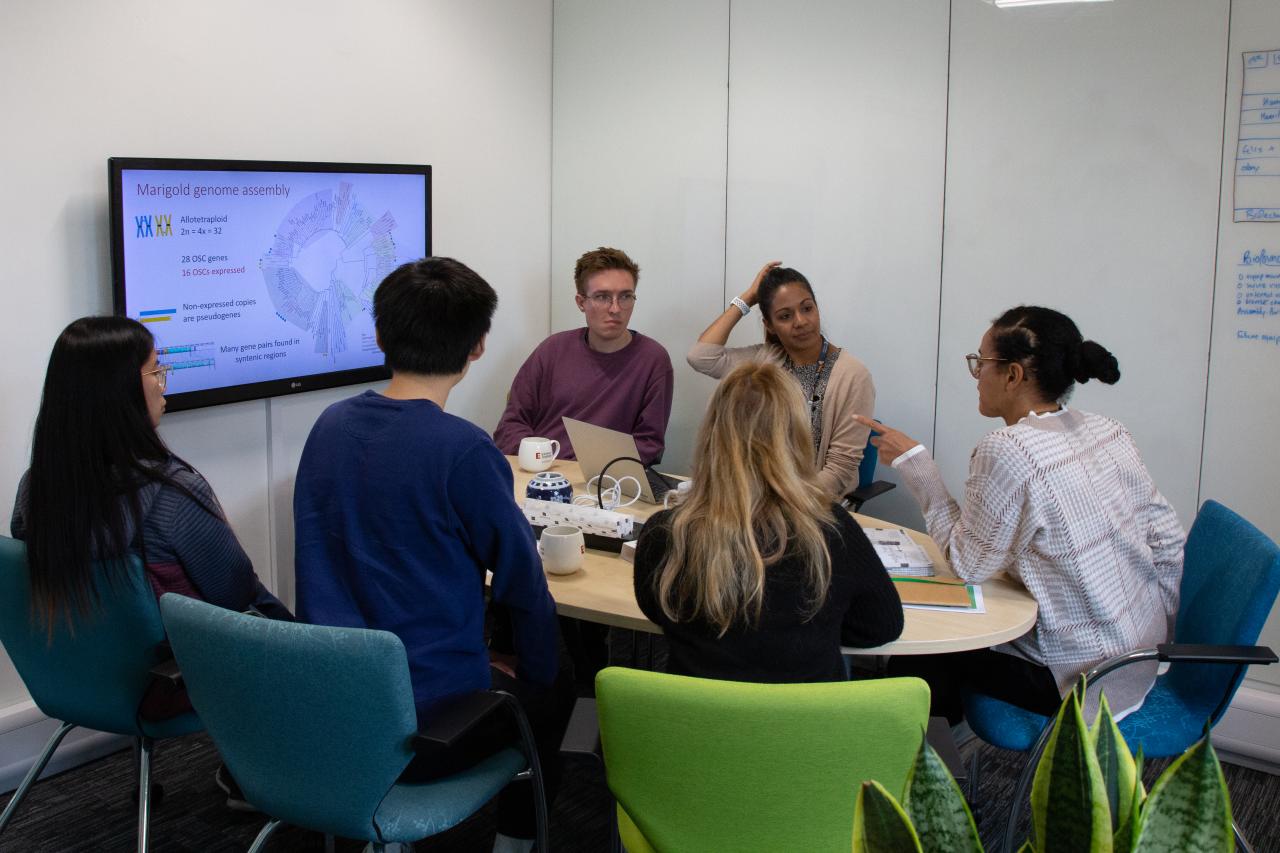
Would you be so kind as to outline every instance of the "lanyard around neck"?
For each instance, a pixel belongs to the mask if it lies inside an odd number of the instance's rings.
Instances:
[[[816,367],[815,374],[808,392],[806,401],[812,409],[819,401],[817,391],[828,357],[830,348],[829,341],[823,336],[822,341],[822,345]],[[788,354],[788,358],[794,366],[794,361]]]

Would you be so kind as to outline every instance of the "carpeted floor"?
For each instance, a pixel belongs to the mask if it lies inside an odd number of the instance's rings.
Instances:
[[[136,846],[133,753],[126,750],[36,784],[0,840],[0,851],[91,851],[105,853],[134,850]],[[153,780],[164,787],[164,798],[153,806],[151,850],[155,853],[214,853],[247,850],[266,820],[263,816],[231,812],[213,778],[220,761],[208,736],[199,734],[158,743],[153,758]],[[609,851],[612,804],[599,763],[582,757],[568,757],[560,794],[551,812],[551,847],[558,853]],[[1280,776],[1232,765],[1224,765],[1235,817],[1258,853],[1280,853]],[[980,750],[980,781],[974,810],[986,849],[995,851],[1008,816],[1008,805],[1024,756],[1000,750],[973,739],[960,748],[967,765],[975,750]],[[451,831],[416,844],[415,851],[488,851],[493,843],[493,804]],[[626,632],[614,632],[610,658],[617,664],[661,668],[666,660],[663,639],[644,634],[634,649]],[[282,827],[267,844],[268,853],[323,850],[322,835],[293,827]],[[1167,762],[1148,762],[1147,788]],[[363,844],[338,839],[336,851],[361,851]]]
[[[131,799],[132,753],[127,750],[37,784],[0,841],[0,849],[7,851],[128,851],[134,848],[135,807]],[[164,786],[165,796],[153,812],[153,852],[161,853],[206,853],[246,850],[265,821],[261,816],[240,814],[226,809],[212,778],[219,760],[207,736],[200,734],[162,743],[156,750],[154,778]],[[569,758],[562,791],[552,812],[551,835],[555,851],[608,851],[610,798],[600,768],[589,760]],[[1224,764],[1236,816],[1257,851],[1280,851],[1280,776]],[[973,749],[982,749],[978,811],[979,829],[988,848],[993,851],[1007,817],[1007,806],[1022,757],[972,741],[960,750],[967,759]],[[491,806],[452,831],[416,844],[416,851],[485,851],[493,841]],[[321,835],[287,826],[276,834],[266,848],[273,853],[323,850]],[[360,851],[362,844],[338,840],[337,851]],[[1149,783],[1162,766],[1152,766]]]

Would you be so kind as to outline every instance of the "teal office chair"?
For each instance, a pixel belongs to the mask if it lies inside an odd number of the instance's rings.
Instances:
[[[161,598],[160,609],[191,700],[246,800],[271,817],[249,850],[256,853],[283,822],[338,836],[371,842],[376,852],[391,843],[410,843],[447,830],[471,815],[515,778],[527,774],[534,782],[538,812],[538,850],[548,850],[545,805],[533,737],[516,699],[498,691],[481,691],[449,705],[427,731],[419,733],[406,655],[402,641],[389,632],[276,621],[230,611],[168,593]],[[416,751],[451,745],[486,714],[512,712],[523,735],[523,751],[506,747],[462,773],[418,785],[396,782]]]
[[[138,748],[138,850],[145,852],[149,847],[150,765],[154,740],[199,731],[202,727],[198,716],[189,712],[157,723],[141,720],[138,711],[144,695],[156,677],[150,671],[165,658],[162,646],[164,632],[153,591],[137,558],[131,556],[113,583],[100,582],[98,602],[89,618],[75,617],[74,630],[64,621],[56,622],[51,638],[44,625],[33,623],[25,544],[21,542],[0,536],[0,640],[41,713],[62,722],[9,801],[0,819],[1,833],[67,733],[76,726],[133,737]]]
[[[1160,660],[1171,665],[1158,679],[1141,707],[1118,723],[1131,750],[1141,746],[1147,759],[1177,756],[1202,737],[1206,720],[1214,726],[1226,711],[1250,664],[1272,664],[1278,659],[1270,648],[1255,645],[1280,587],[1280,548],[1253,525],[1216,501],[1205,501],[1187,537],[1174,642],[1129,653],[1099,664],[1086,676],[1092,682],[1119,667],[1139,661]],[[1018,821],[1038,759],[1045,745],[1052,720],[982,694],[964,695],[965,714],[971,728],[983,740],[1001,748],[1032,752],[1018,782],[1005,835],[1005,850],[1013,850]],[[1237,841],[1249,849],[1237,827]]]
[[[929,687],[919,678],[902,678],[811,684],[764,684],[721,681],[612,667],[602,670],[596,678],[597,709],[609,790],[616,796],[619,833],[628,853],[659,850],[826,851],[845,853],[850,849],[857,792],[862,781],[874,778],[900,798],[925,730],[929,706]]]
[[[842,504],[854,512],[859,512],[862,505],[868,501],[895,488],[895,483],[875,480],[875,474],[878,462],[878,448],[871,444],[870,438],[880,433],[871,432],[859,468],[859,486],[845,497]]]

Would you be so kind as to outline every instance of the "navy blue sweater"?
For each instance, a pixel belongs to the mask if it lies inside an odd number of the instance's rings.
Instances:
[[[295,564],[298,617],[311,623],[382,629],[397,634],[406,647],[416,701],[421,709],[448,695],[490,687],[489,662],[483,636],[485,569],[492,570],[492,596],[511,610],[520,678],[549,685],[557,674],[557,627],[554,608],[529,525],[515,502],[510,465],[483,430],[425,400],[394,400],[371,391],[330,406],[318,419],[304,447],[295,486]]]
[[[203,476],[171,457],[162,467],[164,476],[171,479],[172,484],[148,483],[140,488],[137,497],[143,520],[141,535],[131,529],[129,535],[134,544],[132,551],[143,558],[158,594],[161,589],[187,590],[171,585],[175,571],[188,582],[200,598],[218,606],[234,610],[245,610],[252,607],[272,618],[290,620],[292,616],[284,605],[264,587],[254,570],[251,562],[226,520],[212,489]],[[11,534],[18,539],[25,539],[30,471],[20,481],[11,523]],[[171,578],[157,583],[154,578]]]

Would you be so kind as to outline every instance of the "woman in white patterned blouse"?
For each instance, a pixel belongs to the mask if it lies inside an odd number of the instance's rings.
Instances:
[[[1023,583],[1039,604],[1037,625],[1023,637],[991,649],[916,661],[896,660],[890,671],[925,675],[934,690],[935,711],[956,722],[961,716],[959,688],[966,687],[1041,713],[1052,714],[1079,674],[1108,657],[1167,641],[1177,612],[1185,535],[1174,511],[1152,482],[1130,433],[1120,423],[1103,416],[1066,408],[1065,403],[1075,383],[1096,379],[1111,385],[1120,378],[1116,358],[1098,343],[1084,340],[1072,319],[1050,308],[1019,306],[998,317],[966,362],[978,385],[978,412],[1003,419],[1005,425],[983,437],[972,454],[962,507],[951,497],[933,460],[922,444],[869,418],[862,421],[882,435],[874,439],[883,460],[891,462],[921,507],[929,532],[961,578],[975,584],[1003,571]],[[1119,716],[1140,706],[1155,677],[1155,664],[1127,666],[1099,683]],[[1090,709],[1096,705],[1096,691],[1090,690]]]

